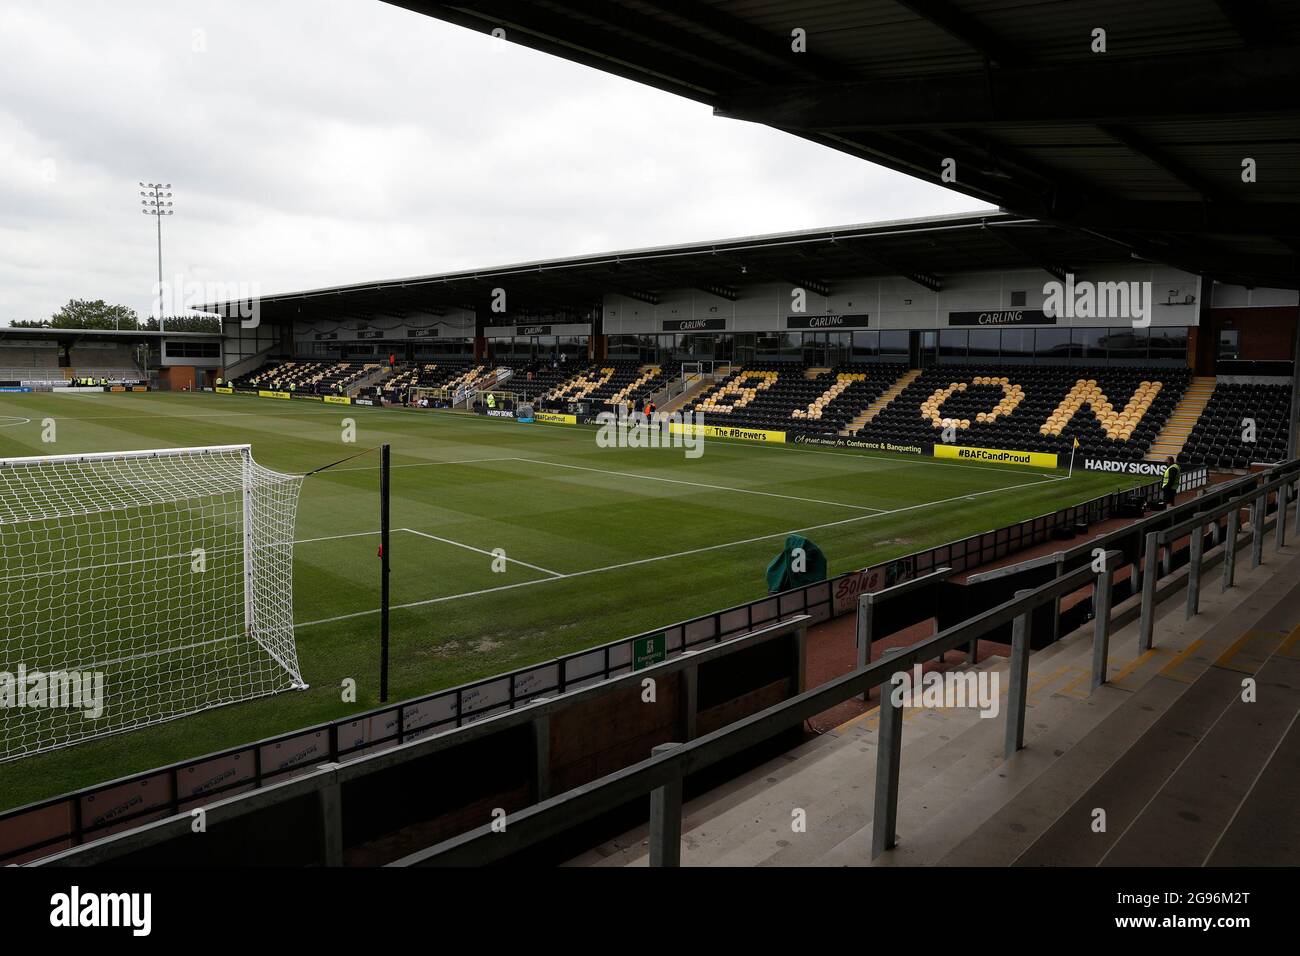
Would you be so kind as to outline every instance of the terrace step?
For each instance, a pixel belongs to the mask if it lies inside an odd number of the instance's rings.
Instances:
[[[658,410],[664,414],[671,414],[692,404],[705,391],[717,384],[712,376],[702,374],[697,378],[688,384],[686,389],[662,405]]]
[[[909,385],[922,374],[921,369],[913,369],[906,372],[874,402],[851,420],[839,434],[843,436],[855,435],[863,427],[871,421],[886,407]]]
[[[1212,376],[1195,377],[1162,429],[1153,441],[1147,455],[1148,460],[1162,460],[1170,456],[1177,457],[1209,402],[1216,387],[1216,378]]]
[[[1216,602],[1213,622],[1199,628],[1200,618],[1172,627],[1171,649],[1185,643],[1180,652],[1167,658],[1158,673],[1131,691],[1126,701],[1047,771],[1021,791],[938,862],[951,865],[1084,865],[1141,860],[1146,865],[1162,865],[1161,853],[1200,855],[1193,865],[1200,865],[1208,851],[1206,837],[1171,837],[1182,846],[1161,847],[1179,826],[1216,821],[1197,832],[1221,834],[1227,810],[1212,792],[1226,781],[1240,789],[1242,777],[1253,778],[1263,753],[1276,743],[1279,733],[1259,734],[1268,744],[1246,741],[1237,722],[1215,724],[1228,700],[1239,700],[1242,674],[1260,673],[1261,694],[1268,675],[1263,671],[1283,640],[1261,644],[1254,629],[1243,644],[1242,622],[1254,620],[1259,628],[1278,607],[1300,603],[1300,587],[1278,596],[1299,566],[1293,551],[1289,568],[1253,571],[1230,600]],[[1194,760],[1197,747],[1230,748],[1234,735],[1242,752],[1233,766],[1224,749],[1205,750]],[[1092,833],[1093,810],[1105,808],[1107,833]],[[1275,706],[1297,708],[1296,691],[1273,695]],[[1265,718],[1267,712],[1244,704],[1240,719]],[[1202,801],[1193,821],[1182,815],[1190,801]],[[1187,773],[1197,772],[1200,790],[1188,792]],[[1206,777],[1207,759],[1218,769]]]

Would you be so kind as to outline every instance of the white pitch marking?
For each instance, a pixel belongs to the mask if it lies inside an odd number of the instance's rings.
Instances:
[[[927,502],[888,511],[842,519],[804,528],[765,535],[663,555],[629,561],[617,564],[558,575],[550,578],[501,586],[395,605],[390,609],[409,609],[556,581],[581,577],[713,551],[822,529],[920,509],[964,499],[969,496],[960,495],[949,498]],[[379,613],[379,608],[296,624],[295,629],[338,622]],[[975,497],[1039,485],[1041,480],[976,493]],[[1051,481],[1065,481],[1065,476],[1055,476]]]
[[[500,556],[494,552],[482,549],[446,538],[407,528],[401,528],[396,530],[405,531],[418,536],[448,544],[494,558]],[[565,577],[565,574],[502,555],[504,560],[556,577]]]
[[[648,475],[615,471],[542,460],[519,458],[516,461],[591,472],[600,474],[685,485],[700,488],[792,500],[804,503],[814,503],[880,513],[886,510],[842,502],[765,492],[751,489],[740,488]]]

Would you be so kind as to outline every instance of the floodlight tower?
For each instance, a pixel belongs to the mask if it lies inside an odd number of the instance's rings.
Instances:
[[[154,216],[157,222],[158,272],[158,294],[161,298],[163,288],[163,280],[161,242],[161,218],[174,215],[171,188],[171,184],[149,183],[140,182],[143,214]],[[164,331],[163,325],[164,321],[162,301],[160,297],[159,304],[159,332]]]

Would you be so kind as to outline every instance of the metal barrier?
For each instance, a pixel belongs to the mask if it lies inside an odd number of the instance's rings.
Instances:
[[[1225,536],[1223,590],[1233,586],[1241,509],[1251,507],[1252,569],[1262,564],[1268,496],[1275,493],[1277,499],[1274,553],[1284,546],[1287,521],[1288,493],[1293,487],[1300,491],[1300,462],[1292,462],[1267,472],[1232,483],[1233,493],[1229,499],[1205,508],[1198,500],[1194,515],[1165,529],[1147,532],[1145,539],[1145,560],[1148,567],[1154,567],[1161,548],[1170,553],[1175,542],[1186,536],[1189,540],[1186,615],[1187,620],[1198,614],[1204,547],[1204,528],[1211,523],[1217,538],[1220,519],[1228,518],[1228,529]],[[1141,651],[1151,648],[1156,602],[1156,574],[1146,574],[1143,585],[1139,635]],[[1300,493],[1296,505],[1300,510]]]
[[[650,855],[652,865],[676,865],[681,855],[681,780],[855,696],[864,698],[875,688],[948,651],[977,641],[982,636],[1010,623],[1013,629],[1004,749],[1006,759],[1023,748],[1032,613],[1037,609],[1090,585],[1095,589],[1091,689],[1106,683],[1110,632],[1115,623],[1111,605],[1113,576],[1124,554],[1101,543],[1133,530],[1122,529],[1062,553],[1057,577],[975,617],[789,700],[692,742],[659,746],[649,759],[513,815],[507,830],[497,833],[490,824],[406,857],[393,865],[404,866],[484,864],[500,860],[561,833],[617,805],[651,796]],[[1269,491],[1278,490],[1277,549],[1284,544],[1286,490],[1300,481],[1300,461],[1292,461],[1260,476],[1247,476],[1214,493],[1219,502],[1207,513],[1201,500],[1186,503],[1175,511],[1196,511],[1192,518],[1148,533],[1172,542],[1190,527],[1203,528],[1205,522],[1253,500],[1258,522],[1251,527],[1256,541],[1262,540],[1264,512]],[[872,837],[872,858],[895,846],[902,738],[902,703],[882,692]],[[864,609],[921,584],[908,582],[861,600]],[[1097,563],[1065,572],[1066,556],[1086,553]],[[1154,595],[1158,567],[1149,550],[1143,578]],[[859,624],[861,647],[867,646],[871,626],[869,613]],[[1171,513],[1146,519],[1142,524],[1173,520]],[[1200,568],[1200,552],[1193,554],[1193,567]]]
[[[549,792],[545,758],[549,753],[549,721],[552,716],[629,684],[638,685],[647,678],[661,680],[682,673],[688,710],[683,733],[689,739],[695,736],[693,704],[700,666],[740,650],[794,635],[794,659],[789,690],[793,694],[803,693],[808,618],[804,617],[773,624],[756,631],[562,696],[538,699],[523,707],[456,730],[350,760],[317,765],[296,778],[202,805],[207,829],[315,793],[320,801],[322,846],[326,847],[326,865],[342,865],[342,785],[514,728],[531,727],[536,754],[537,793],[544,798]],[[29,866],[87,866],[104,864],[191,834],[192,818],[187,811],[40,859]]]
[[[613,808],[650,795],[656,811],[651,819],[650,843],[652,862],[670,866],[680,858],[681,782],[685,777],[716,764],[853,697],[861,696],[941,653],[960,647],[1012,621],[1021,637],[1013,643],[1013,672],[1027,668],[1029,614],[1037,607],[1086,584],[1093,576],[1090,569],[1081,569],[916,644],[692,742],[666,745],[645,761],[511,815],[509,827],[499,832],[489,824],[399,860],[394,866],[483,864],[497,861],[558,835]],[[892,821],[896,819],[899,765],[901,761],[901,706],[882,694],[881,736],[875,797],[880,843],[874,853],[893,845]],[[1006,740],[1009,753],[1022,747],[1027,685],[1013,677],[1008,707]]]

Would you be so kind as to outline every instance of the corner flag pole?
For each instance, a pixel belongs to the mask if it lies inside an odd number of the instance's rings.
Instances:
[[[380,547],[381,569],[381,640],[380,695],[381,704],[388,701],[389,655],[390,564],[390,444],[383,444],[381,451],[380,484],[380,503],[381,543]]]
[[[1078,439],[1074,438],[1072,446],[1068,478],[1072,477],[1073,467],[1074,467],[1075,453],[1079,445]]]

